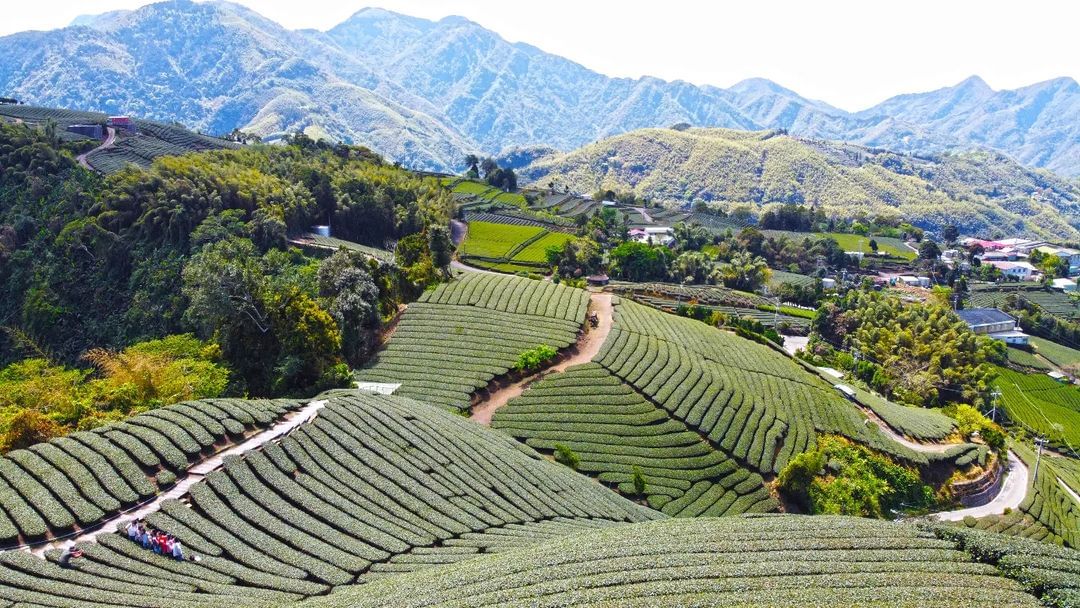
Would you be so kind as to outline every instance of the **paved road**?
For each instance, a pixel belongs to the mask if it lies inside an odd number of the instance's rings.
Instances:
[[[1077,504],[1080,504],[1080,497],[1065,481],[1058,477],[1057,480],[1062,487],[1071,497]]]
[[[945,521],[959,521],[968,515],[977,518],[993,515],[1003,514],[1006,508],[1017,509],[1025,498],[1029,484],[1030,473],[1028,468],[1013,452],[1009,450],[1007,468],[1005,473],[1006,477],[997,496],[986,505],[933,514],[930,516]]]
[[[467,235],[468,229],[467,223],[460,220],[455,219],[451,221],[451,239],[455,246],[459,246],[465,239]],[[450,264],[452,269],[464,272],[473,272],[487,274],[501,274],[496,272],[467,265],[454,258]]]
[[[527,387],[550,373],[561,373],[574,366],[587,363],[593,359],[600,350],[610,331],[613,323],[612,293],[593,293],[590,297],[589,312],[597,312],[598,324],[596,328],[587,327],[568,356],[559,361],[556,365],[505,386],[498,388],[486,396],[484,400],[472,408],[471,419],[485,426],[490,426],[493,414],[510,400],[522,394]]]
[[[72,541],[77,543],[93,541],[101,534],[107,534],[122,528],[132,521],[137,521],[160,509],[161,503],[167,500],[180,498],[186,494],[191,486],[200,481],[209,473],[221,467],[226,457],[243,454],[259,448],[267,443],[283,436],[315,417],[320,409],[326,405],[327,400],[319,400],[310,403],[302,409],[288,414],[277,424],[252,436],[243,442],[221,451],[190,468],[187,472],[172,488],[133,510],[118,514],[95,529],[75,537],[62,539],[36,546],[30,552],[41,557],[49,549],[62,547]]]
[[[810,338],[806,336],[783,336],[783,349],[791,355],[794,356],[798,350],[805,348]]]
[[[450,265],[453,269],[465,272],[470,272],[488,274],[501,274],[496,272],[471,266],[465,264],[457,260],[452,260]]]
[[[107,135],[105,141],[97,147],[89,151],[78,156],[76,161],[86,169],[91,171],[95,170],[86,160],[89,155],[100,150],[111,148],[115,144],[116,134],[115,129],[111,127],[107,127]]]

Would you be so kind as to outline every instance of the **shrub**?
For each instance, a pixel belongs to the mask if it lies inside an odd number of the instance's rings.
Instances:
[[[644,474],[640,466],[634,465],[632,470],[633,472],[633,482],[635,493],[636,495],[641,496],[645,494],[646,488],[646,483]]]
[[[826,457],[824,452],[813,450],[796,455],[780,473],[777,479],[777,488],[788,497],[805,507],[808,506],[808,493],[810,486],[817,476],[822,473],[826,462]]]
[[[171,486],[176,482],[176,476],[172,471],[166,470],[160,470],[155,476],[155,480],[160,490]]]
[[[513,368],[518,371],[532,371],[538,369],[555,357],[557,353],[556,348],[543,344],[523,352],[518,358]]]
[[[569,447],[563,444],[555,444],[555,460],[560,463],[572,469],[577,470],[580,464],[580,459],[576,453]]]

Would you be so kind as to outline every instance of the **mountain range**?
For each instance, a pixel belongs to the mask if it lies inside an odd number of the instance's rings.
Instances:
[[[652,78],[612,78],[527,44],[508,42],[495,33],[459,16],[432,21],[368,7],[328,31],[290,30],[235,3],[172,0],[133,10],[82,17],[63,29],[20,33],[0,38],[0,94],[36,104],[135,114],[161,120],[174,120],[214,134],[241,128],[271,139],[296,130],[369,146],[395,160],[419,168],[458,169],[466,152],[494,153],[513,147],[549,146],[565,152],[629,130],[677,124],[747,130],[780,129],[805,137],[839,140],[901,152],[931,152],[978,147],[998,150],[1029,166],[1046,168],[1068,177],[1080,175],[1080,85],[1066,77],[1010,91],[994,91],[977,76],[936,91],[898,96],[854,114],[805,97],[765,79],[753,79],[725,88]]]

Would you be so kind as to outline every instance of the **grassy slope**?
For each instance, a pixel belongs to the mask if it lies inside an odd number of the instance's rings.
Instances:
[[[505,256],[518,245],[543,232],[542,228],[527,226],[521,226],[483,222],[471,222],[467,237],[463,244],[462,253],[467,256],[473,256],[493,258],[500,258]]]
[[[587,192],[597,188],[628,189],[658,201],[681,202],[697,199],[759,204],[799,201],[822,205],[827,212],[848,216],[860,213],[889,215],[934,228],[957,221],[969,232],[989,235],[1028,231],[1075,240],[1080,233],[1069,224],[1069,217],[1080,213],[1080,190],[1073,184],[1025,168],[996,154],[978,153],[955,155],[928,161],[841,144],[804,140],[767,132],[743,132],[718,129],[693,129],[683,132],[661,129],[644,129],[606,139],[567,154],[546,158],[523,170],[524,178],[540,184],[554,179],[576,191]],[[1028,193],[1041,188],[1053,204],[1036,201]]]
[[[1029,339],[1035,347],[1038,353],[1060,367],[1073,364],[1080,362],[1080,351],[1072,348],[1055,343],[1040,337],[1033,336]]]

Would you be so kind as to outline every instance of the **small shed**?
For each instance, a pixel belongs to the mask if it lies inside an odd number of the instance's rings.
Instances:
[[[96,139],[103,139],[103,127],[99,124],[73,124],[66,127],[66,130],[73,133]]]
[[[588,285],[598,287],[607,286],[610,280],[607,274],[600,273],[588,276],[586,280]]]
[[[107,126],[130,132],[135,132],[135,126],[133,120],[127,116],[109,116],[106,122]]]
[[[1069,380],[1067,375],[1059,371],[1051,371],[1046,374],[1051,378],[1059,382],[1068,382]]]
[[[1057,290],[1064,292],[1073,292],[1077,290],[1077,284],[1075,280],[1066,278],[1058,278],[1053,280],[1052,287]]]
[[[1001,310],[990,308],[973,308],[956,311],[956,313],[975,334],[990,334],[1010,332],[1016,330],[1016,319]]]

